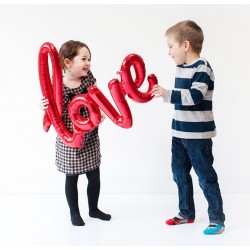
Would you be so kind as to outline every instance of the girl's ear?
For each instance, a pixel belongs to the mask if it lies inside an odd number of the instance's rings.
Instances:
[[[65,59],[64,60],[64,64],[66,67],[67,69],[70,65],[71,64],[69,59],[67,58]]]

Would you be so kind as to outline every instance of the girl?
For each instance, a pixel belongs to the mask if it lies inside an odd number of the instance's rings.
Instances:
[[[107,221],[111,219],[110,215],[103,212],[98,209],[98,202],[100,190],[100,173],[99,168],[101,160],[99,135],[98,134],[98,127],[85,134],[82,148],[74,148],[67,146],[57,135],[56,142],[56,165],[58,170],[66,174],[65,191],[67,201],[70,209],[71,221],[74,226],[84,226],[85,224],[80,214],[78,203],[78,192],[77,185],[79,175],[86,174],[88,181],[87,191],[89,210],[89,216],[95,218]],[[72,132],[72,124],[68,114],[68,104],[75,95],[86,93],[89,86],[96,85],[96,80],[93,76],[90,70],[91,62],[91,53],[87,45],[81,42],[71,40],[64,43],[59,50],[60,60],[64,74],[63,81],[63,106],[62,119],[68,129]],[[49,104],[47,99],[42,98],[40,105],[42,110],[46,110]],[[88,117],[88,109],[84,107],[80,109],[82,117]],[[102,122],[105,116],[102,112]]]

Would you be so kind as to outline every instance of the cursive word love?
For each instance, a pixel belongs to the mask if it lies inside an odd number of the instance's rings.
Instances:
[[[78,148],[82,148],[83,138],[85,133],[93,129],[99,125],[101,121],[101,116],[100,109],[117,125],[124,128],[130,128],[132,125],[132,115],[128,104],[125,97],[126,95],[133,100],[140,103],[144,103],[149,101],[153,98],[150,93],[153,87],[158,82],[156,77],[153,73],[147,77],[149,85],[146,93],[139,90],[145,79],[145,65],[141,57],[136,54],[129,54],[123,61],[119,73],[121,80],[113,79],[107,84],[112,97],[119,111],[116,110],[100,90],[94,86],[89,86],[87,94],[80,94],[74,97],[69,104],[68,109],[69,116],[72,122],[72,133],[67,129],[61,117],[62,113],[63,87],[62,70],[58,52],[53,44],[46,42],[40,48],[38,61],[39,77],[42,94],[49,102],[49,106],[44,115],[43,122],[44,129],[47,133],[52,123],[61,140],[71,147]],[[80,115],[80,109],[85,106],[89,111],[89,115],[86,119]],[[52,71],[52,79],[51,79],[49,70],[48,55],[50,56]],[[135,79],[132,78],[131,67],[134,67]]]

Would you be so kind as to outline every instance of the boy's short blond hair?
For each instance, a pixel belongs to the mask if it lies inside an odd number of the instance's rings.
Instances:
[[[193,21],[189,20],[187,20],[179,22],[166,30],[165,35],[165,36],[169,37],[173,37],[180,45],[185,41],[189,41],[193,50],[198,53],[200,53],[201,52],[204,39],[204,37],[202,29]]]

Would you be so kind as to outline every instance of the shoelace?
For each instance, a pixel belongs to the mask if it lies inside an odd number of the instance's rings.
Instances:
[[[218,226],[215,224],[211,224],[207,227],[212,228]]]

